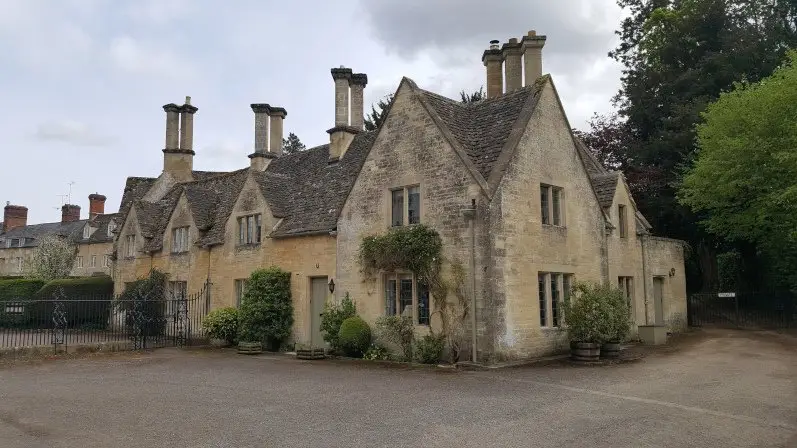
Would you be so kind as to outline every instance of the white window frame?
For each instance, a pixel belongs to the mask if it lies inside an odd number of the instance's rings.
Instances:
[[[172,244],[171,253],[175,254],[184,253],[188,252],[189,248],[189,242],[190,226],[183,226],[172,229]]]
[[[399,227],[419,224],[421,223],[423,214],[421,196],[421,188],[420,184],[414,184],[401,187],[393,188],[389,190],[389,196],[388,200],[389,204],[389,217],[390,227]],[[394,192],[401,192],[402,201],[401,224],[396,223],[393,218],[394,216],[394,209],[393,198]],[[409,205],[410,194],[416,193],[417,191],[417,218],[414,222],[410,222],[410,203]]]
[[[426,310],[425,316],[421,316],[419,295],[420,291],[419,284],[417,277],[410,273],[400,272],[388,273],[383,275],[383,282],[382,295],[384,307],[384,315],[388,316],[393,315],[408,315],[412,317],[413,324],[419,326],[429,326],[432,312],[431,307],[433,301],[428,285],[426,288],[427,297],[425,306]],[[412,288],[411,297],[411,303],[407,306],[412,310],[408,313],[405,308],[405,313],[400,313],[401,305],[401,280],[407,280],[411,281]],[[390,301],[388,297],[389,286],[391,282],[395,282],[393,290],[394,297]]]
[[[550,184],[540,183],[540,221],[542,225],[556,227],[566,227],[566,223],[565,219],[566,215],[566,196],[563,188]],[[558,205],[558,210],[554,207],[555,199]],[[543,194],[545,197],[545,202],[543,202]]]
[[[237,217],[238,235],[238,246],[259,245],[262,241],[262,215],[258,213],[259,214],[251,214]]]
[[[83,230],[83,239],[87,239],[90,238],[91,234],[91,229],[89,225],[86,225]]]
[[[106,268],[110,267],[111,263],[111,255],[107,254],[105,254],[103,260],[103,267]]]
[[[538,271],[537,293],[539,313],[538,322],[541,328],[560,328],[564,327],[564,314],[561,306],[563,301],[570,300],[574,277],[572,273],[556,272],[546,272]],[[554,298],[554,292],[557,292],[558,300]],[[542,280],[542,290],[540,287],[540,280]],[[556,290],[553,289],[556,284]]]
[[[113,236],[113,232],[116,228],[116,225],[114,221],[112,220],[108,222],[107,235],[108,237],[112,237]]]
[[[236,301],[236,307],[240,307],[242,303],[243,298],[248,280],[248,278],[242,278],[238,279],[235,279],[233,283],[234,292],[234,296]]]
[[[23,273],[24,265],[24,261],[23,257],[17,257],[17,271],[21,273],[22,271]]]
[[[90,262],[90,266],[91,268],[95,268],[96,266],[96,262],[97,256],[95,255],[91,255]]]
[[[77,256],[75,260],[75,267],[78,268],[83,268],[83,256]]]

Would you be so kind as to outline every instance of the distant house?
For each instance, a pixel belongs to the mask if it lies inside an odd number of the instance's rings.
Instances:
[[[163,172],[156,178],[128,178],[120,211],[121,223],[115,246],[115,277],[117,290],[154,267],[169,274],[169,289],[176,294],[197,291],[208,285],[210,308],[239,305],[250,272],[273,264],[291,272],[295,314],[294,341],[322,345],[319,317],[325,302],[350,294],[364,318],[372,323],[380,316],[400,313],[411,316],[420,335],[435,325],[435,304],[428,287],[410,272],[381,272],[375,284],[364,281],[357,258],[363,237],[383,233],[391,228],[424,224],[440,232],[446,263],[459,262],[466,267],[468,296],[476,301],[476,340],[479,359],[489,361],[540,356],[566,349],[567,338],[559,302],[566,299],[575,280],[593,280],[622,288],[637,325],[657,323],[676,331],[683,327],[686,308],[683,242],[651,236],[652,229],[637,208],[622,173],[605,170],[573,134],[551,75],[542,75],[542,49],[547,39],[532,32],[520,40],[512,39],[500,49],[496,43],[482,54],[487,74],[487,99],[466,105],[425,90],[406,77],[400,83],[379,130],[363,132],[363,91],[368,77],[343,67],[330,70],[335,84],[335,122],[329,133],[330,143],[293,154],[282,154],[281,145],[286,109],[255,103],[255,146],[247,168],[223,174],[193,171],[193,117],[197,110],[188,99],[184,105],[167,104]]]
[[[62,207],[62,219],[58,222],[34,224],[27,224],[28,207],[7,203],[4,209],[4,220],[0,228],[0,276],[24,276],[40,239],[46,235],[54,235],[68,239],[77,245],[77,254],[71,275],[76,276],[86,276],[102,274],[108,275],[112,273],[113,242],[115,226],[119,223],[117,214],[104,214],[104,205],[106,197],[97,193],[89,195],[89,217],[81,220],[80,213],[81,209],[79,205],[67,204]]]

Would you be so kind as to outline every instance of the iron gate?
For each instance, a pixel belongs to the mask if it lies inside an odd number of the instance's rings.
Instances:
[[[691,295],[688,302],[688,317],[690,326],[700,326],[709,325],[756,329],[769,329],[794,328],[797,323],[797,301],[792,293],[786,292],[717,292],[695,294]]]

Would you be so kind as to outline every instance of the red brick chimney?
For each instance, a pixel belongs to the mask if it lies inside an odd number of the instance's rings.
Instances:
[[[66,204],[62,206],[62,217],[61,222],[64,223],[78,221],[80,220],[80,206],[71,204]]]
[[[89,219],[94,219],[98,215],[104,214],[104,205],[106,200],[106,196],[95,193],[88,196],[89,202]]]
[[[15,205],[11,205],[9,201],[4,208],[3,226],[2,231],[6,232],[18,227],[24,227],[27,223],[27,217],[28,211],[27,207]]]

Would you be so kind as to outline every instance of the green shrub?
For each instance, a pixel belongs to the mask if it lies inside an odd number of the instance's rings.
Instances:
[[[148,275],[126,285],[124,292],[117,297],[114,303],[116,310],[125,312],[126,328],[132,334],[136,329],[134,318],[134,312],[139,312],[147,318],[143,325],[140,321],[137,326],[141,331],[141,336],[151,336],[160,335],[165,332],[167,322],[166,315],[166,285],[167,275],[153,268]]]
[[[347,356],[360,357],[367,351],[371,344],[371,330],[368,324],[359,316],[354,316],[345,319],[341,325],[338,338],[341,348]]]
[[[424,364],[436,364],[440,359],[444,349],[445,339],[443,336],[430,334],[422,337],[415,345],[415,359]]]
[[[238,322],[239,316],[238,309],[233,307],[227,307],[211,311],[205,318],[202,323],[203,328],[209,337],[215,339],[220,339],[225,341],[229,344],[235,344],[238,332]]]
[[[414,325],[411,317],[395,315],[393,316],[384,316],[379,318],[376,323],[376,327],[377,339],[384,343],[393,344],[399,347],[402,352],[403,359],[408,361],[412,359],[412,348],[414,340]]]
[[[336,350],[340,350],[341,348],[338,342],[338,335],[343,321],[356,315],[356,306],[347,293],[340,303],[326,303],[321,318],[321,329],[324,333],[323,337],[325,341],[329,343],[332,349]]]
[[[376,343],[372,343],[372,345],[368,349],[363,356],[363,359],[372,360],[390,360],[390,354],[387,348],[380,344]]]
[[[247,286],[239,312],[239,341],[248,342],[266,342],[279,343],[290,336],[293,323],[293,307],[290,288],[291,274],[283,271],[276,267],[254,271],[247,282]]]
[[[110,299],[113,294],[114,283],[110,276],[98,276],[58,279],[47,282],[36,294],[38,299],[47,300],[51,300],[58,289],[64,291],[64,296],[69,299],[94,300],[99,300]]]
[[[13,278],[15,279],[0,280],[0,328],[12,328],[29,327],[34,325],[33,318],[33,312],[36,307],[34,300],[37,292],[46,282],[35,279],[31,279]]]
[[[622,291],[606,285],[581,282],[574,285],[574,293],[569,302],[562,303],[565,323],[572,341],[601,343],[610,341],[614,342],[624,339],[630,327],[630,312]]]

